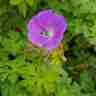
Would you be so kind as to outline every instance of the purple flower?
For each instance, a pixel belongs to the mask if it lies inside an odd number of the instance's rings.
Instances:
[[[59,46],[60,43],[63,38],[63,35],[66,30],[67,26],[66,22],[63,16],[60,16],[55,13],[51,10],[47,10],[39,12],[35,17],[34,15],[30,21],[29,21],[27,26],[28,30],[28,40],[32,42],[33,44],[39,46],[37,47],[42,47],[48,49],[50,51],[55,48]]]

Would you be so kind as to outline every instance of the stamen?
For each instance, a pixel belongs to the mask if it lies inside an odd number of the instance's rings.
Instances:
[[[49,38],[53,36],[53,33],[51,32],[41,32],[40,34],[45,37],[48,37]]]

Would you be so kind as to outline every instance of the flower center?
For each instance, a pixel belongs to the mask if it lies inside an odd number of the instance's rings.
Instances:
[[[51,38],[53,36],[53,32],[41,32],[40,35],[44,37]]]

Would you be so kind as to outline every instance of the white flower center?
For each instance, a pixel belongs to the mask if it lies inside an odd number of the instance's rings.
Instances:
[[[40,34],[45,37],[51,38],[53,36],[53,32],[41,32]]]

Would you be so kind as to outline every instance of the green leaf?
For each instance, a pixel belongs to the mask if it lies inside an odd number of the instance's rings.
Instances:
[[[26,0],[26,2],[31,8],[33,6],[34,2],[34,0]]]
[[[23,36],[21,37],[26,36],[26,34],[27,30],[25,21],[21,19],[20,19],[16,21],[16,26],[20,28],[21,29],[21,33],[19,33]]]
[[[21,15],[25,18],[26,16],[27,10],[27,6],[25,2],[22,2],[22,4],[21,2],[19,6],[18,4],[18,8]]]
[[[10,4],[13,5],[17,5],[21,3],[23,1],[21,0],[10,0]]]

